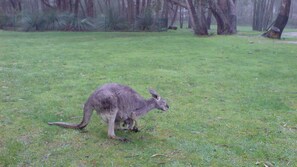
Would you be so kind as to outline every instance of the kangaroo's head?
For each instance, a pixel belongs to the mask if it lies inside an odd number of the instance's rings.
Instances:
[[[152,96],[155,101],[156,105],[156,108],[163,111],[167,111],[169,109],[169,105],[167,104],[166,100],[160,97],[158,93],[154,90],[153,89],[149,89],[149,92]]]

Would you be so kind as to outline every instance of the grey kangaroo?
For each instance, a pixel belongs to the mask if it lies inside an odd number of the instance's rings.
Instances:
[[[100,115],[104,122],[108,123],[108,137],[112,139],[117,139],[123,141],[127,141],[127,139],[121,137],[115,136],[115,129],[119,128],[121,123],[126,126],[130,130],[137,132],[138,130],[136,121],[139,117],[143,116],[153,109],[158,109],[164,111],[168,111],[169,107],[166,101],[162,98],[159,95],[155,90],[149,89],[149,93],[153,96],[149,99],[145,99],[135,91],[131,88],[127,86],[114,83],[110,83],[104,85],[100,87],[92,93],[84,105],[83,114],[83,118],[80,124],[74,124],[62,122],[49,122],[48,125],[55,125],[60,126],[65,128],[82,129],[88,125],[94,109]]]

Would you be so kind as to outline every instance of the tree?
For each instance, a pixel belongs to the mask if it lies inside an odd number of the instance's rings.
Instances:
[[[273,12],[273,8],[275,0],[254,0],[253,18],[253,30],[260,31],[266,30],[270,21],[272,20]]]
[[[217,34],[220,35],[226,35],[235,34],[237,31],[237,26],[236,7],[235,0],[218,0],[217,2],[214,0],[209,0],[209,6],[211,11],[217,22]]]
[[[94,11],[94,1],[92,0],[86,0],[86,4],[87,8],[86,6],[87,16],[90,17],[94,17],[95,16]]]
[[[272,25],[268,30],[268,31],[263,34],[262,35],[262,36],[275,39],[280,39],[283,31],[288,21],[290,11],[291,1],[292,0],[282,0],[280,6],[278,15],[276,19]]]
[[[189,11],[190,17],[192,24],[193,29],[195,34],[198,35],[208,35],[208,31],[206,23],[204,14],[201,9],[203,7],[199,6],[202,5],[202,0],[200,0],[198,1],[199,5],[198,4],[200,10],[198,10],[200,15],[199,16],[201,17],[198,17],[197,12],[195,8],[192,0],[186,0],[187,7]]]

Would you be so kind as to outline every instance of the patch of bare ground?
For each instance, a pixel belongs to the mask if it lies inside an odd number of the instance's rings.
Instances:
[[[287,32],[283,33],[282,37],[287,38],[297,38],[297,32]],[[297,44],[297,41],[282,41],[281,43],[293,44]]]
[[[297,39],[297,32],[285,32],[284,31],[283,36],[292,37],[296,37]]]

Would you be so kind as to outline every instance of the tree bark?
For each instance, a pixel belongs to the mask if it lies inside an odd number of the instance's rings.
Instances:
[[[228,35],[236,33],[237,30],[236,29],[237,24],[236,9],[235,0],[219,0],[217,4],[214,0],[209,0],[209,6],[211,11],[217,22],[217,34],[220,35]]]
[[[186,0],[187,7],[189,11],[191,23],[192,23],[192,27],[194,31],[194,34],[199,35],[208,35],[208,31],[206,25],[204,23],[203,18],[205,18],[204,14],[203,17],[201,14],[200,19],[199,19],[195,8],[193,3],[192,0]],[[199,13],[202,14],[202,13],[203,12]]]
[[[288,21],[290,11],[291,1],[292,0],[282,0],[280,6],[278,15],[272,26],[268,29],[268,31],[261,35],[268,38],[279,39],[280,39],[283,31]]]
[[[173,11],[173,15],[172,19],[170,23],[170,26],[174,26],[173,25],[176,19],[178,8],[180,6],[175,5],[175,9]]]
[[[87,11],[87,16],[90,17],[94,17],[94,1],[92,0],[88,0],[86,1]]]
[[[183,13],[181,5],[179,8],[180,8],[179,11],[180,9],[179,15],[180,13],[180,21],[179,19],[180,23],[180,27],[182,30],[183,26],[184,14]]]
[[[272,18],[273,14],[273,8],[275,0],[254,0],[253,18],[253,30],[259,31],[263,31],[267,29],[268,27],[268,25]]]
[[[230,29],[230,24],[223,11],[218,5],[217,3],[212,0],[210,0],[209,3],[210,9],[212,12],[212,13],[216,20],[217,24],[217,34],[220,35],[224,35],[231,34]]]
[[[139,16],[140,12],[140,0],[136,0],[136,7],[135,5],[136,11],[136,17]]]
[[[74,15],[76,19],[78,17],[79,7],[80,0],[75,0],[74,7]]]
[[[208,12],[206,20],[207,26],[207,27],[210,31],[211,27],[211,23],[212,13],[210,9],[208,9],[208,10],[207,14]]]
[[[16,13],[17,12],[18,12],[22,11],[22,7],[21,2],[20,0],[10,0],[12,6]]]
[[[168,0],[164,0],[163,4],[162,15],[161,17],[165,19],[165,23],[164,24],[166,25],[164,25],[167,29],[168,25],[169,11],[169,4]]]
[[[134,9],[135,5],[134,7],[134,1],[128,0],[127,1],[127,8],[128,6],[127,12],[128,16],[127,14],[128,20],[128,22],[131,24],[133,24],[135,19],[134,14]]]
[[[236,7],[236,0],[228,0],[228,17],[230,24],[230,32],[231,34],[235,34],[237,31],[237,22]]]

